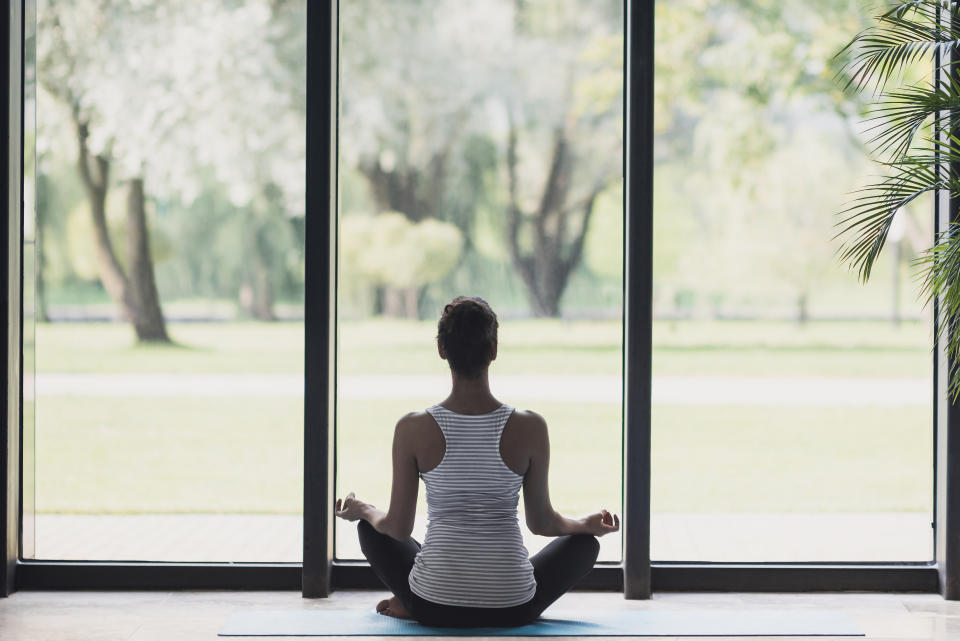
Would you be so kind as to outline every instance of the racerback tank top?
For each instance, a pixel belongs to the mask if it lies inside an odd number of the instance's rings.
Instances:
[[[493,412],[480,415],[457,414],[437,404],[427,409],[440,427],[446,443],[443,459],[437,467],[420,475],[425,485],[428,510],[428,523],[424,542],[409,575],[409,584],[412,591],[425,600],[444,605],[496,608],[515,606],[529,601],[535,595],[536,585],[532,566],[522,538],[518,518],[518,501],[523,479],[505,464],[500,455],[500,438],[506,422],[515,409],[505,404]]]

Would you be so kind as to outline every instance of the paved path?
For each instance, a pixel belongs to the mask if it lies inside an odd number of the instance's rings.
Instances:
[[[932,384],[929,379],[911,378],[748,377],[726,376],[655,376],[652,389],[653,403],[658,405],[745,406],[876,406],[889,407],[928,405],[932,397]],[[36,375],[36,396],[165,397],[303,397],[303,379],[301,375],[281,374],[48,374]],[[496,375],[490,380],[494,391],[503,397],[525,402],[542,401],[588,403],[620,403],[622,383],[619,376],[589,375]],[[429,375],[350,375],[339,377],[337,392],[340,398],[348,400],[427,400],[444,397],[449,387],[449,377]],[[29,388],[25,393],[29,401]]]
[[[654,513],[651,523],[651,550],[655,561],[769,561],[925,561],[932,558],[932,540],[929,513]],[[218,561],[296,562],[302,559],[302,519],[297,515],[181,514],[96,515],[42,514],[35,516],[35,558],[89,560]],[[361,558],[354,525],[337,519],[338,555],[342,558]],[[601,560],[620,560],[620,537],[611,535],[601,538]],[[550,540],[523,532],[529,552],[535,553]],[[421,541],[425,526],[424,514],[418,516],[413,535]],[[24,537],[30,539],[30,529],[25,527]]]

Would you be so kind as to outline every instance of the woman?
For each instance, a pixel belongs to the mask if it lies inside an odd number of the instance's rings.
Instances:
[[[448,361],[452,375],[452,391],[442,403],[402,417],[396,426],[393,442],[393,480],[389,510],[385,513],[349,494],[335,503],[336,516],[358,523],[360,546],[373,570],[394,594],[377,605],[377,612],[390,616],[415,619],[425,624],[445,627],[518,626],[534,620],[593,567],[600,547],[596,537],[619,530],[619,517],[604,510],[580,519],[565,518],[552,508],[548,491],[549,442],[545,420],[534,412],[517,410],[495,399],[489,390],[488,369],[497,354],[497,316],[481,298],[458,297],[445,307],[437,327],[439,357]],[[528,559],[517,517],[519,490],[523,486],[526,524],[534,534],[556,537],[544,550]],[[428,526],[423,546],[411,538],[420,478],[427,488]]]

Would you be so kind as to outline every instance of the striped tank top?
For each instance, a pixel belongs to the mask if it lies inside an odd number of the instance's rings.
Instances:
[[[444,605],[497,608],[519,605],[531,600],[536,590],[533,569],[523,542],[518,519],[518,500],[523,477],[512,471],[502,460],[499,449],[501,433],[514,408],[504,404],[495,411],[480,415],[457,414],[437,404],[427,409],[441,428],[445,441],[445,451],[441,463],[433,469],[420,475],[425,484],[428,510],[428,523],[424,542],[409,575],[409,584],[412,591],[425,600]]]

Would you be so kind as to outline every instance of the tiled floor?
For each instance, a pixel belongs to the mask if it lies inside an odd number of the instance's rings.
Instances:
[[[295,592],[239,592],[203,591],[199,592],[19,592],[7,599],[0,599],[0,638],[4,641],[187,641],[216,639],[217,631],[233,611],[252,609],[371,608],[385,593],[348,591],[335,593],[330,599],[304,600]],[[945,601],[935,594],[823,593],[817,594],[717,593],[658,593],[649,601],[626,601],[616,593],[573,593],[562,598],[550,610],[677,609],[837,609],[846,613],[862,628],[868,639],[960,641],[960,602]],[[762,637],[750,637],[751,641],[762,641]]]

